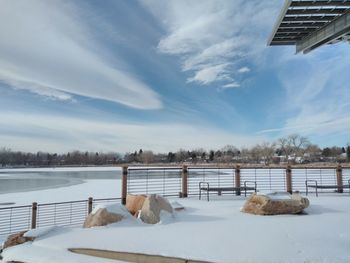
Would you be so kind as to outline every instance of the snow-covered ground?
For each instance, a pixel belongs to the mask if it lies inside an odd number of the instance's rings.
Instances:
[[[58,228],[38,238],[32,243],[28,243],[8,249],[3,254],[5,260],[16,260],[28,263],[53,262],[117,262],[111,260],[103,259],[75,254],[68,252],[67,248],[90,248],[161,255],[204,260],[214,262],[269,262],[350,262],[350,230],[349,226],[350,210],[350,196],[346,194],[315,197],[310,197],[310,207],[306,209],[306,215],[258,216],[241,213],[240,208],[244,202],[244,197],[228,196],[212,197],[210,202],[193,198],[172,200],[182,204],[186,207],[185,211],[177,212],[174,218],[163,218],[163,222],[155,225],[146,225],[136,220],[126,220],[110,226],[90,229],[74,228]]]

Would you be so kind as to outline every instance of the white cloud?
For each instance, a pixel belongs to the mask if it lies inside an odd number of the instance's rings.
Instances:
[[[226,89],[235,88],[241,87],[239,86],[241,85],[235,82],[227,84],[226,84],[222,86],[222,89]]]
[[[19,90],[26,90],[32,92],[32,93],[40,95],[52,100],[71,101],[75,101],[71,94],[64,92],[51,88],[40,85],[37,84],[32,82],[20,81],[20,77],[13,78],[9,77],[13,74],[10,73],[2,75],[8,77],[1,80],[6,83],[12,87],[13,88]],[[0,77],[1,75],[1,68],[0,70]]]
[[[196,72],[195,76],[191,78],[188,79],[188,82],[198,82],[202,84],[207,84],[220,80],[230,80],[232,79],[229,75],[227,70],[228,64],[221,64],[213,66],[207,67],[206,67]]]
[[[333,46],[331,52],[331,56],[327,55],[327,49],[332,47],[324,47],[315,51],[309,55],[305,55],[290,57],[289,60],[277,64],[278,70],[278,76],[282,83],[287,95],[283,100],[283,107],[281,110],[286,117],[282,126],[262,130],[257,134],[277,133],[284,135],[292,133],[300,133],[311,137],[324,138],[331,135],[347,135],[350,128],[350,94],[348,76],[348,62],[350,59],[350,54],[347,47]]]
[[[238,72],[241,73],[245,73],[250,72],[250,69],[247,67],[243,67],[239,69]]]
[[[158,109],[162,107],[162,103],[157,93],[136,77],[130,70],[110,64],[99,54],[103,52],[103,46],[99,41],[92,37],[92,32],[83,22],[78,13],[82,11],[69,2],[49,1],[2,1],[0,11],[0,79],[16,88],[25,89],[41,95],[64,100],[71,99],[73,94],[120,103],[132,107],[140,109]]]
[[[255,59],[259,56],[252,56],[262,51],[265,47],[265,38],[268,37],[260,32],[269,31],[274,18],[271,14],[278,12],[277,3],[270,3],[274,1],[235,1],[225,0],[213,1],[209,0],[197,1],[173,0],[166,1],[146,0],[140,2],[159,20],[166,30],[166,35],[161,38],[158,45],[159,51],[167,54],[180,56],[182,63],[182,70],[191,72],[193,76],[189,78],[190,82],[196,82],[200,84],[210,84],[216,81],[230,80],[236,72],[241,73],[238,68],[243,60],[250,59]],[[248,68],[244,67],[243,70],[245,73]]]
[[[160,152],[175,151],[181,148],[190,149],[202,147],[209,149],[212,148],[220,148],[229,143],[238,146],[250,146],[259,141],[263,141],[264,137],[258,136],[253,137],[236,134],[218,129],[183,123],[167,123],[155,124],[116,122],[101,121],[61,116],[54,116],[42,114],[31,114],[15,112],[0,112],[0,141],[4,142],[3,146],[9,147],[15,149],[29,151],[36,151],[40,150],[56,152],[62,152],[77,149],[81,150],[102,151],[116,151],[123,152],[130,151],[141,148]]]

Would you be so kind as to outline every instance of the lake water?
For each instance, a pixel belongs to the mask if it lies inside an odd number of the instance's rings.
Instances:
[[[113,170],[105,170],[107,169],[93,171],[89,170],[81,171],[77,171],[55,170],[51,171],[47,169],[43,171],[39,169],[25,170],[27,169],[15,169],[12,171],[8,169],[3,171],[0,170],[0,194],[12,193],[48,189],[69,186],[83,183],[84,181],[88,180],[121,179],[121,170],[118,168],[113,168]]]

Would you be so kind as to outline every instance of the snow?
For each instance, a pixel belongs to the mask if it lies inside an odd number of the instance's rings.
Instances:
[[[59,229],[59,227],[57,226],[50,226],[48,227],[43,227],[35,229],[32,229],[28,231],[24,234],[24,237],[30,237],[37,238],[45,235],[51,232],[52,231]]]
[[[265,192],[267,193],[262,192],[258,192],[257,195],[265,195],[269,197],[270,199],[275,200],[288,200],[292,199],[291,193],[290,195],[288,192]]]
[[[88,229],[78,228],[62,228],[56,229],[32,242],[6,249],[3,254],[4,260],[15,260],[29,263],[52,262],[94,262],[98,263],[114,261],[70,253],[67,248],[90,248],[119,251],[153,254],[218,262],[257,262],[268,263],[281,262],[285,263],[308,262],[350,262],[350,230],[349,226],[350,210],[350,195],[341,195],[325,195],[317,197],[310,196],[310,207],[306,209],[306,215],[259,216],[243,213],[239,211],[245,200],[243,197],[229,196],[214,196],[209,202],[192,198],[179,199],[175,198],[170,200],[181,203],[185,208],[171,216],[166,213],[161,213],[161,223],[155,225],[139,224],[132,224],[131,220],[102,227]]]

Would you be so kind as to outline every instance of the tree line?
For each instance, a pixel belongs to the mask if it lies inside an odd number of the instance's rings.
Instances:
[[[340,147],[336,146],[321,148],[317,145],[310,142],[308,138],[297,134],[293,134],[286,137],[281,138],[274,142],[264,142],[253,146],[249,148],[246,147],[238,148],[232,145],[227,145],[220,149],[208,151],[204,149],[187,150],[181,149],[175,152],[161,153],[155,153],[149,150],[139,150],[122,154],[117,152],[113,153],[73,151],[66,153],[51,153],[43,152],[31,153],[12,150],[4,147],[0,149],[0,167],[14,167],[12,166],[27,167],[58,166],[71,166],[76,165],[80,166],[91,165],[143,164],[162,163],[242,163],[263,164],[267,165],[272,164],[290,163],[291,164],[299,163],[322,162],[343,162],[350,161],[350,144]]]

